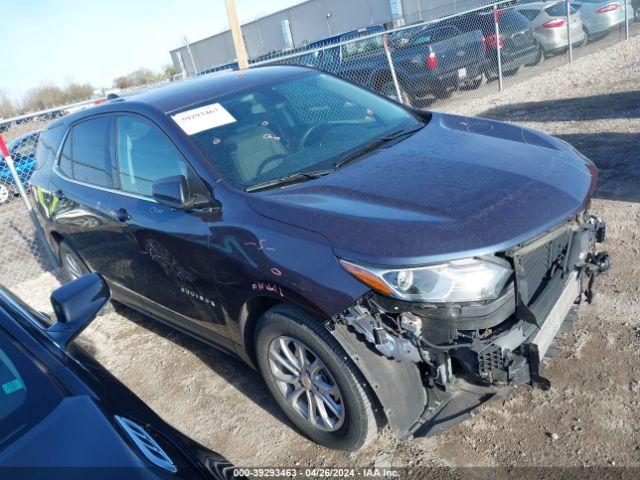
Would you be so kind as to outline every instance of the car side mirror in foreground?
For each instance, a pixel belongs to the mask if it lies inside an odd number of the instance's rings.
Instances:
[[[152,186],[152,197],[159,203],[175,209],[184,210],[190,210],[209,207],[211,204],[203,195],[192,193],[187,179],[182,175],[166,177],[154,182]]]
[[[51,302],[58,321],[46,330],[49,335],[57,343],[65,349],[89,324],[96,316],[100,310],[110,298],[110,291],[104,279],[98,273],[89,273],[55,290],[51,295]]]

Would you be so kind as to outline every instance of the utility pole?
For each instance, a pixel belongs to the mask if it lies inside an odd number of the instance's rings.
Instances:
[[[226,0],[226,7],[234,45],[238,64],[240,70],[248,69],[248,59],[245,45],[240,26],[238,21],[235,0]]]
[[[194,60],[193,54],[189,43],[186,35],[184,35],[184,41],[194,70],[194,76],[198,73],[198,69]]]

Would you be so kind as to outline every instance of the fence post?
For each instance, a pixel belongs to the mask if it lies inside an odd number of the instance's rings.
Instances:
[[[387,35],[385,34],[383,38],[384,47],[387,59],[393,82],[396,92],[399,103],[405,103],[405,99],[403,98],[402,93],[397,77],[393,61],[391,54],[391,51]]]
[[[9,169],[19,193],[27,209],[35,228],[36,233],[42,243],[53,269],[59,268],[59,263],[56,257],[52,251],[49,244],[46,240],[45,234],[30,203],[20,177],[15,169],[14,163],[11,155],[7,148],[1,135],[0,136],[0,151]]]
[[[628,0],[622,0],[624,1],[625,21],[625,40],[629,40],[629,17],[628,13],[629,9],[629,5]]]
[[[570,13],[571,5],[571,0],[566,0],[566,7],[567,11],[566,15],[567,25],[568,50],[569,63],[573,61],[572,41],[571,28],[571,11]]]
[[[493,8],[494,12],[495,38],[497,57],[498,76],[499,84],[499,90],[502,91],[503,89],[502,60],[501,62],[501,42],[499,22],[499,12],[497,4],[494,4]]]

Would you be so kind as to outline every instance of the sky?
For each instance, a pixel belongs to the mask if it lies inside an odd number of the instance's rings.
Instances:
[[[62,87],[72,82],[89,83],[96,87],[110,87],[114,78],[144,67],[158,71],[164,65],[171,63],[170,50],[184,44],[183,36],[187,35],[189,41],[194,41],[228,29],[225,0],[0,0],[2,7],[0,17],[0,43],[2,47],[0,71],[0,88],[13,98],[18,99],[31,88],[52,83]],[[243,23],[301,2],[303,0],[236,0],[239,20]]]

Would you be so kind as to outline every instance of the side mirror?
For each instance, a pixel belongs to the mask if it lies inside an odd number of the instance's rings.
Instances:
[[[47,329],[47,333],[60,345],[65,348],[84,330],[95,317],[100,310],[110,298],[110,291],[104,279],[98,273],[89,273],[55,290],[51,295],[51,302],[57,319],[56,323]]]
[[[182,174],[177,176],[167,177],[155,181],[152,186],[152,197],[159,203],[175,209],[188,210],[204,208],[211,206],[211,202],[203,195],[191,192],[191,189],[187,180]]]
[[[190,190],[187,180],[184,176],[180,175],[160,179],[154,182],[152,186],[152,197],[159,203],[169,206],[169,207],[179,209],[185,206],[191,197]]]

